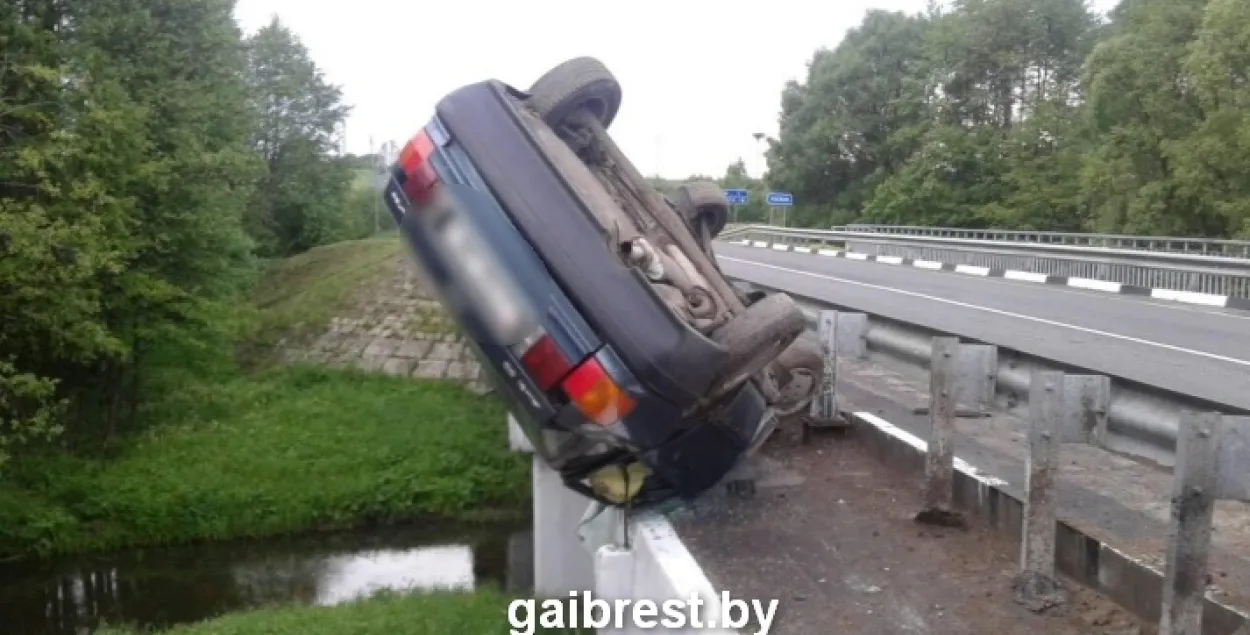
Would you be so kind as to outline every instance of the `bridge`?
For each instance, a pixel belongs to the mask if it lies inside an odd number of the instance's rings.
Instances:
[[[755,495],[745,500],[719,489],[688,508],[630,516],[612,511],[586,522],[587,501],[566,490],[540,461],[534,461],[535,591],[553,598],[592,588],[605,598],[687,599],[694,592],[713,608],[726,597],[778,599],[780,607],[770,633],[1097,633],[1158,632],[1173,635],[1250,635],[1250,370],[1250,243],[1171,238],[861,226],[817,230],[739,225],[723,235],[716,248],[723,270],[739,284],[789,293],[808,310],[813,333],[837,362],[832,392],[820,407],[833,406],[851,424],[845,433],[812,441],[805,432],[784,440],[749,466]],[[758,625],[696,632],[757,633]],[[514,448],[524,451],[524,437],[513,431]]]

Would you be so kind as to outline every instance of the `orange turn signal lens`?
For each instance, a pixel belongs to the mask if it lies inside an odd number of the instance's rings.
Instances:
[[[566,377],[562,385],[564,391],[578,410],[588,419],[602,426],[609,426],[623,419],[636,406],[636,402],[616,384],[593,357],[582,364]]]

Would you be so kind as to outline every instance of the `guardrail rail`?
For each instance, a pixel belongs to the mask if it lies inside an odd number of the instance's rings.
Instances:
[[[931,235],[914,235],[881,231],[795,229],[753,224],[722,235],[721,239],[749,240],[776,245],[810,247],[814,249],[840,249],[855,252],[998,269],[1020,270],[1050,275],[1107,281],[1149,289],[1163,289],[1250,299],[1250,257],[1154,251],[1046,242],[1037,242]],[[1239,244],[1235,241],[1209,241]]]
[[[982,355],[969,367],[982,367],[987,384],[978,388],[989,399],[1000,397],[999,403],[1025,409],[1032,395],[1031,380],[1035,371],[1051,371],[1104,376],[1108,378],[1105,431],[1100,433],[1106,446],[1120,453],[1140,457],[1168,467],[1175,463],[1179,424],[1187,411],[1220,411],[1230,415],[1244,416],[1250,413],[1234,406],[1174,392],[1167,388],[1077,367],[1062,360],[1048,359],[999,345],[979,341],[957,333],[938,333],[928,327],[894,318],[877,315],[788,292],[804,308],[811,330],[816,328],[818,311],[831,309],[861,317],[853,322],[857,331],[854,335],[840,335],[860,342],[869,359],[897,368],[902,367],[929,374],[934,336],[957,335],[966,343],[980,347]],[[772,287],[730,277],[733,283],[770,292],[783,291]]]
[[[1042,244],[1057,244],[1137,251],[1187,253],[1250,259],[1250,241],[1185,237],[1013,230],[858,224],[831,227],[835,230],[892,235],[915,236]]]

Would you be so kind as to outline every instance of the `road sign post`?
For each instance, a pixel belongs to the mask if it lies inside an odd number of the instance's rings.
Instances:
[[[770,208],[769,217],[770,224],[772,223],[774,211],[779,209],[782,214],[782,218],[781,227],[786,226],[786,213],[788,208],[793,206],[794,198],[792,194],[787,192],[769,192],[766,199]]]
[[[737,218],[738,206],[745,205],[748,201],[749,195],[749,191],[746,189],[733,188],[724,190],[724,194],[727,200],[731,210],[732,222],[736,222]]]

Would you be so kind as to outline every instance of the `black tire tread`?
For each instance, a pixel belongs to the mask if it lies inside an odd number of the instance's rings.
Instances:
[[[689,202],[694,208],[699,209],[710,207],[728,208],[728,200],[725,196],[724,191],[718,184],[710,181],[693,181],[681,185],[686,189]]]
[[[673,194],[674,204],[690,227],[695,229],[700,217],[704,217],[712,238],[718,236],[729,220],[729,205],[722,188],[713,181],[693,181],[680,185]]]
[[[559,122],[549,120],[553,114],[559,113],[566,108],[569,100],[577,98],[578,94],[593,85],[606,83],[613,87],[614,101],[608,105],[608,112],[604,114],[602,125],[607,128],[615,117],[621,103],[621,91],[619,82],[607,67],[596,58],[584,56],[570,59],[553,68],[536,80],[529,90],[530,97],[528,101],[530,105],[540,117],[550,125],[555,125]]]

